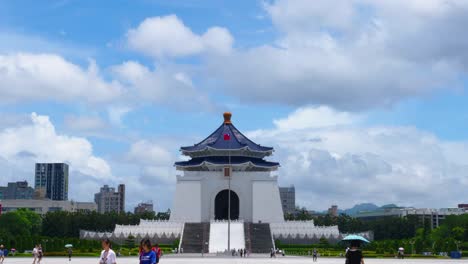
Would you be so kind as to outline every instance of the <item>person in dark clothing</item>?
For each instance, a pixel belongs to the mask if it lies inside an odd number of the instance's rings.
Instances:
[[[346,253],[346,264],[364,264],[364,261],[362,251],[359,249],[360,243],[359,241],[352,241],[351,243],[351,247]]]
[[[43,251],[41,244],[39,244],[38,249],[38,262],[36,263],[40,264],[42,260],[44,252]]]
[[[72,253],[72,251],[73,253],[72,248],[68,248],[68,253],[69,261],[71,261]]]
[[[318,253],[316,249],[314,247],[313,254],[313,262],[316,262],[317,261]]]

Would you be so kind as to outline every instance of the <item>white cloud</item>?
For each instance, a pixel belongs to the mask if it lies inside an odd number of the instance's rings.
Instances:
[[[132,144],[126,157],[127,161],[139,167],[140,167],[140,175],[141,179],[151,179],[159,184],[174,184],[175,172],[173,165],[175,158],[173,154],[163,146],[146,140],[141,140]]]
[[[451,207],[460,202],[468,185],[468,160],[461,158],[468,155],[468,142],[459,141],[453,142],[445,141],[428,132],[411,127],[369,126],[353,122],[339,122],[335,125],[325,124],[325,126],[284,126],[284,124],[302,124],[305,111],[313,118],[322,113],[321,107],[301,109],[283,119],[276,120],[276,129],[256,131],[248,133],[255,141],[264,145],[273,145],[276,151],[271,160],[279,160],[282,166],[279,171],[280,181],[284,184],[296,184],[298,203],[314,209],[325,209],[329,205],[337,203],[342,207],[348,207],[361,202],[374,202],[380,204],[393,203],[426,207]],[[327,116],[332,119],[334,115],[339,121],[344,113],[336,112]]]
[[[173,158],[170,152],[163,147],[150,142],[145,140],[141,140],[132,144],[127,157],[131,161],[136,162],[143,165],[149,165],[172,166]]]
[[[181,57],[210,54],[209,56],[200,56],[200,65],[203,85],[213,87],[225,94],[238,98],[244,103],[265,102],[297,106],[312,105],[327,105],[340,110],[357,111],[373,108],[387,107],[407,98],[425,96],[439,89],[455,89],[464,85],[460,81],[467,76],[468,62],[468,43],[463,25],[468,23],[468,4],[454,0],[439,0],[381,1],[359,0],[342,1],[338,0],[276,0],[263,2],[264,10],[274,26],[276,39],[269,43],[245,48],[233,48],[233,38],[226,28],[213,27],[200,34],[195,32],[174,15],[147,18],[137,27],[127,31],[127,40],[130,47],[156,59]]]
[[[275,120],[273,121],[276,127],[281,130],[294,130],[308,128],[326,127],[330,126],[343,125],[348,125],[357,122],[359,118],[358,115],[345,112],[338,112],[333,109],[329,107],[324,106],[320,106],[315,108],[309,107],[300,108],[291,114],[290,114],[288,118]]]
[[[69,164],[72,169],[99,179],[111,177],[111,169],[108,163],[103,159],[94,155],[92,146],[90,142],[84,138],[61,135],[57,133],[48,116],[44,116],[33,113],[31,116],[31,123],[27,124],[22,124],[18,126],[6,128],[0,131],[0,157],[9,162],[15,164],[20,164],[24,162],[30,166],[32,162],[65,162]]]
[[[194,109],[199,109],[210,110],[216,108],[205,93],[194,86],[189,75],[182,71],[175,69],[160,67],[152,71],[147,67],[135,61],[128,61],[112,67],[112,71],[117,79],[128,86],[134,93],[138,102],[150,102],[173,107],[179,110]]]
[[[116,126],[122,126],[123,124],[123,117],[132,110],[130,107],[122,106],[109,106],[107,110],[109,119],[111,123],[112,124]]]
[[[0,78],[2,81],[0,84],[0,95],[2,98],[2,102],[13,102],[23,100],[28,101],[68,101],[85,100],[89,102],[99,102],[108,101],[114,99],[120,95],[122,91],[121,87],[118,83],[112,82],[107,82],[100,77],[97,65],[92,61],[86,70],[66,60],[58,55],[48,54],[14,53],[15,54],[0,55]]]
[[[170,16],[148,18],[139,24],[137,28],[131,29],[127,32],[128,43],[131,48],[156,58],[165,57],[174,57],[196,55],[206,52],[225,53],[231,50],[233,39],[228,30],[220,27],[210,27],[204,34],[200,35],[195,33],[189,28],[175,15],[168,15]]]
[[[107,108],[108,116],[113,125],[122,126],[122,117],[133,109],[145,104],[157,104],[176,108],[178,110],[184,110],[196,108],[209,111],[216,107],[204,92],[195,87],[191,80],[191,76],[178,67],[160,67],[156,70],[151,70],[147,67],[137,62],[129,61],[109,67],[109,72],[101,73],[95,62],[91,61],[86,69],[65,59],[59,55],[55,54],[12,53],[5,55],[0,54],[0,95],[2,99],[0,103],[41,102],[51,102],[68,103],[87,102]],[[110,72],[113,77],[108,81],[103,76]],[[85,122],[95,121],[89,119]]]
[[[66,117],[65,115],[64,123],[65,127],[66,127],[72,131],[79,132],[95,132],[100,131],[108,127],[108,124],[98,116],[85,116],[67,115]]]

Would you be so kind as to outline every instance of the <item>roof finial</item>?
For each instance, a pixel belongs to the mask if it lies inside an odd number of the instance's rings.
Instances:
[[[223,114],[224,120],[224,124],[232,124],[231,122],[231,118],[232,114],[230,112],[226,112]]]

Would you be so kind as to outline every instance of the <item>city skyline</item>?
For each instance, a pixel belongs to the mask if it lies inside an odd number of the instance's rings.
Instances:
[[[321,212],[336,203],[341,209],[365,202],[436,208],[455,206],[466,201],[460,200],[468,186],[468,112],[466,89],[468,52],[466,45],[452,45],[465,41],[464,26],[468,5],[460,2],[435,0],[426,5],[419,1],[349,1],[336,6],[333,1],[181,1],[135,1],[117,4],[106,1],[96,3],[71,1],[29,2],[26,9],[24,3],[0,2],[0,170],[0,185],[23,180],[34,183],[34,163],[64,162],[70,165],[68,200],[93,201],[93,193],[104,185],[116,186],[125,182],[127,212],[146,199],[157,201],[156,212],[171,208],[176,174],[173,162],[182,160],[179,148],[201,140],[221,124],[223,111],[231,111],[233,123],[250,138],[261,145],[275,147],[272,159],[282,164],[278,172],[280,186],[294,185],[296,189],[296,204]],[[349,196],[349,190],[357,187],[361,191]]]

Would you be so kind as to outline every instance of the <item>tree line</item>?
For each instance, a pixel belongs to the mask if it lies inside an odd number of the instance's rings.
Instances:
[[[103,232],[110,232],[114,230],[116,224],[123,225],[137,225],[141,219],[162,220],[168,220],[170,212],[157,214],[148,212],[143,214],[123,213],[108,213],[102,214],[95,212],[50,212],[42,216],[25,209],[0,215],[0,242],[8,247],[15,247],[19,250],[31,249],[32,244],[47,240],[50,249],[63,247],[64,241],[73,241],[85,248],[97,246],[91,242],[79,241],[80,230],[87,230]],[[370,231],[374,233],[374,242],[368,246],[377,250],[384,251],[394,248],[396,244],[419,252],[424,251],[439,250],[458,247],[463,248],[468,248],[468,214],[457,216],[447,216],[438,228],[431,228],[429,221],[422,222],[417,216],[397,217],[387,217],[365,221],[346,215],[335,217],[327,215],[314,217],[304,211],[298,214],[285,216],[287,220],[314,220],[316,225],[325,226],[337,225],[341,233],[352,233]]]
[[[334,217],[329,215],[319,216],[312,216],[305,210],[300,210],[296,215],[286,215],[286,220],[314,220],[315,225],[324,226],[328,226],[337,225],[341,233],[355,233],[369,231],[374,232],[374,242],[367,246],[368,248],[383,253],[393,251],[399,247],[407,248],[407,252],[447,252],[453,250],[464,249],[468,249],[468,214],[460,215],[450,215],[440,222],[439,227],[433,229],[429,220],[424,221],[418,216],[414,215],[410,215],[403,217],[395,217],[391,216],[368,220],[363,220],[346,215],[341,215]]]
[[[79,241],[80,230],[87,230],[103,232],[112,232],[116,224],[123,225],[135,225],[139,223],[140,219],[155,220],[165,220],[169,219],[169,212],[163,213],[146,212],[141,214],[125,213],[105,213],[103,214],[95,212],[66,212],[64,211],[50,212],[42,216],[30,210],[25,209],[21,209],[16,211],[4,213],[0,216],[0,244],[4,244],[9,248],[15,248],[21,251],[30,249],[36,243],[43,241],[49,244],[49,250],[63,249],[64,241],[71,241],[85,248],[96,246],[94,242]]]

